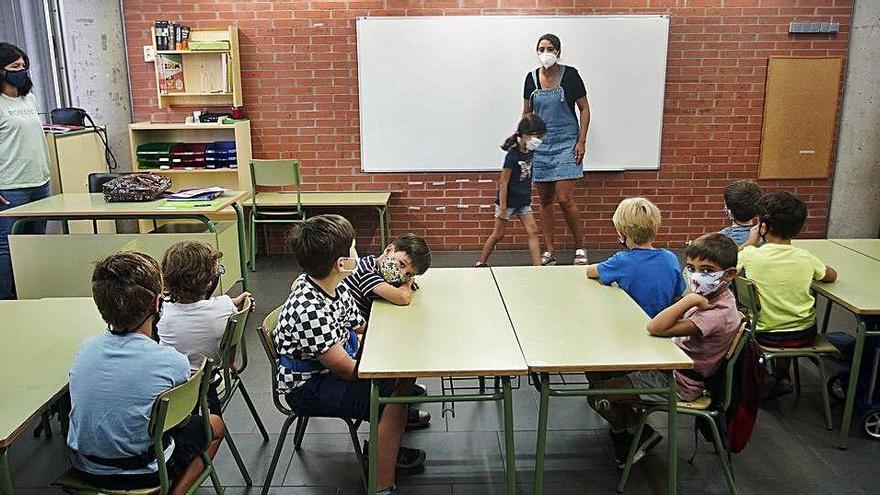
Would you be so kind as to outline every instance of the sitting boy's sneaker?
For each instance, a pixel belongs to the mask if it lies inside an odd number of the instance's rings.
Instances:
[[[633,436],[634,435],[626,431],[619,432],[609,431],[613,446],[613,459],[615,463],[619,468],[625,465],[628,453]]]
[[[429,426],[431,419],[431,415],[428,411],[420,410],[412,406],[408,408],[406,431],[425,428]]]
[[[399,495],[400,493],[397,488],[396,485],[392,485],[392,486],[386,489],[378,491],[376,495]]]
[[[557,260],[550,251],[542,253],[541,258],[541,266],[553,266],[557,264]]]
[[[476,268],[480,268],[489,267],[489,265],[485,262],[477,261],[474,266]]]
[[[575,253],[573,263],[575,265],[585,265],[589,264],[587,255],[586,250],[581,248],[576,250]]]
[[[427,390],[426,386],[418,383],[415,383],[410,393],[410,395],[415,396],[419,396],[419,397],[427,395]]]
[[[421,472],[424,467],[424,463],[426,459],[426,453],[424,450],[405,447],[400,445],[395,469],[401,474],[415,474]],[[363,452],[365,468],[368,462],[369,448],[368,440],[364,440],[363,445]]]
[[[616,433],[612,431],[610,433],[614,449],[614,460],[620,469],[625,466],[628,453],[634,435],[628,432],[624,432]],[[650,426],[646,424],[643,429],[632,463],[635,464],[641,460],[647,452],[654,448],[662,439],[662,435]]]

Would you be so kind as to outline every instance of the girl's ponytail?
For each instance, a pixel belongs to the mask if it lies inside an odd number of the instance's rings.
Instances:
[[[501,145],[501,150],[508,151],[517,145],[518,141],[519,133],[515,133],[508,137]]]

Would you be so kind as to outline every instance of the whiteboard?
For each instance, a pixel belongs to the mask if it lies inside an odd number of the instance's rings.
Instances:
[[[547,32],[558,35],[563,45],[560,63],[577,68],[587,88],[591,116],[584,167],[587,171],[659,168],[669,20],[667,16],[640,16],[455,16],[433,17],[369,17],[357,19],[357,38],[362,170],[366,172],[454,172],[499,170],[504,157],[499,144],[515,131],[522,110],[524,76],[538,66],[536,47],[538,38]]]

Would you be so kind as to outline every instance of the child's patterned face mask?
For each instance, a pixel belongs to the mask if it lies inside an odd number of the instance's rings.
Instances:
[[[411,277],[407,274],[402,273],[400,263],[391,253],[382,259],[379,264],[379,268],[382,274],[384,280],[388,283],[393,285],[407,282]]]

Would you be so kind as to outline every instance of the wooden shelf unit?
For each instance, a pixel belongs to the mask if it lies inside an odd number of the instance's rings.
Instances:
[[[251,191],[251,182],[249,174],[249,164],[252,155],[250,121],[239,121],[232,124],[202,123],[198,124],[154,123],[135,123],[129,125],[132,164],[135,170],[170,176],[172,183],[172,189],[178,189],[196,187],[222,186],[228,189]],[[205,143],[222,140],[235,141],[236,145],[237,168],[201,169],[177,169],[163,170],[155,168],[139,168],[136,151],[139,144],[160,142]]]
[[[157,58],[155,64],[155,77],[159,108],[170,106],[218,106],[239,107],[243,105],[240,69],[240,57],[237,26],[230,26],[226,29],[205,29],[193,28],[190,32],[190,41],[228,41],[230,46],[229,50],[157,50]],[[184,93],[162,93],[160,83],[160,55],[179,55],[181,59],[184,85]],[[227,59],[228,92],[216,92],[222,85],[222,59],[225,55]],[[155,30],[151,29],[151,37],[155,46]]]

